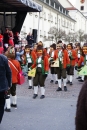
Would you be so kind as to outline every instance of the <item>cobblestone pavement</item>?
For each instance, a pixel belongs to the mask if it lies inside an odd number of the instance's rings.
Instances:
[[[21,86],[17,86],[18,106],[18,108],[17,109],[11,108],[11,112],[9,113],[5,112],[4,115],[2,122],[2,123],[0,126],[0,130],[75,130],[75,119],[76,105],[79,92],[83,83],[78,82],[78,80],[76,80],[76,77],[74,77],[72,86],[67,85],[68,90],[67,92],[61,91],[63,92],[57,92],[56,90],[58,86],[59,85],[51,84],[50,81],[51,80],[50,75],[50,73],[46,80],[46,98],[44,99],[40,99],[40,87],[37,99],[34,99],[32,98],[33,94],[33,89],[28,89],[28,82],[26,77],[26,83]]]

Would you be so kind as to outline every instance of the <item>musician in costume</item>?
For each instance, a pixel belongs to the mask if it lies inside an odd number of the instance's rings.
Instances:
[[[38,45],[37,48],[37,58],[34,63],[30,68],[30,70],[36,67],[36,73],[34,78],[33,79],[34,93],[33,98],[35,99],[38,95],[38,84],[40,86],[41,90],[41,95],[40,99],[46,98],[45,97],[45,81],[48,74],[49,68],[49,64],[48,57],[45,55],[44,54],[42,45]]]
[[[66,68],[69,67],[70,64],[68,54],[66,49],[65,46],[64,47],[61,43],[57,43],[57,50],[55,52],[54,56],[54,60],[58,60],[59,64],[59,65],[56,69],[57,74],[58,78],[58,87],[57,91],[62,91],[61,78],[63,78],[64,87],[64,91],[67,91],[66,80]]]
[[[80,59],[77,65],[77,70],[79,67],[80,69],[83,63],[83,66],[87,65],[87,43],[84,43],[83,47],[82,48],[82,57],[80,57]],[[85,75],[84,80],[86,80],[87,79],[87,75]]]
[[[74,69],[75,64],[77,57],[76,51],[73,49],[73,47],[72,43],[69,43],[67,46],[68,55],[70,60],[70,68],[67,69],[67,80],[68,78],[67,84],[73,85],[72,80],[73,82]]]
[[[81,56],[82,58],[82,50],[80,44],[81,43],[77,43],[76,45],[76,49],[77,57],[76,63],[77,65],[80,59]],[[79,76],[76,78],[80,80],[77,81],[82,82],[84,81],[84,76]],[[84,64],[82,62],[81,68]]]
[[[30,68],[36,59],[37,56],[36,56],[35,52],[31,50],[29,45],[27,45],[25,46],[24,55],[23,54],[22,59],[23,65],[27,65],[28,68]],[[29,89],[32,89],[32,77],[28,76],[29,85]]]
[[[55,84],[58,84],[57,74],[56,71],[56,67],[52,67],[53,62],[54,58],[54,54],[56,49],[56,44],[52,44],[50,47],[50,52],[49,53],[50,59],[49,57],[50,67],[51,79],[50,83],[53,83],[55,80]]]

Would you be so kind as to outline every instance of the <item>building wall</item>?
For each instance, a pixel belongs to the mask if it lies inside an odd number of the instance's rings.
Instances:
[[[70,10],[69,13],[72,18],[76,20],[75,27],[75,32],[78,32],[76,31],[81,30],[85,33],[87,33],[87,18],[86,20],[85,16],[82,16],[84,15],[77,10]]]
[[[75,21],[66,15],[60,12],[55,9],[52,8],[39,0],[36,1],[36,0],[35,1],[38,3],[42,5],[43,9],[43,10],[44,11],[40,12],[40,16],[39,29],[39,33],[38,40],[44,41],[44,39],[47,39],[49,35],[48,33],[51,27],[56,27],[58,30],[61,29],[67,33],[70,32],[74,32],[75,26]],[[24,22],[23,26],[21,30],[21,34],[22,33],[25,31],[27,32],[24,34],[28,34],[30,32],[31,34],[33,29],[37,29],[38,30],[39,13],[38,12],[36,13],[28,13]]]

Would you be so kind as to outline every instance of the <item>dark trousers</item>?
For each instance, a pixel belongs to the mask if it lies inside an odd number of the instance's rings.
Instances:
[[[45,82],[46,78],[45,75],[42,74],[42,68],[39,68],[39,66],[36,70],[36,74],[34,78],[33,79],[33,86],[37,86],[40,85],[40,87],[44,87],[45,86]]]
[[[9,91],[8,89],[8,95],[12,94],[10,95],[14,96],[16,95],[16,86],[17,84],[16,83],[12,83],[12,87],[11,87]]]
[[[65,80],[66,76],[66,70],[67,69],[58,67],[57,70],[57,75],[58,79],[64,78]]]
[[[1,123],[3,116],[4,112],[5,100],[5,91],[1,92],[0,93],[0,123]]]
[[[32,63],[28,63],[28,67],[29,69],[32,65]],[[28,76],[28,79],[31,80],[33,78],[30,76]]]

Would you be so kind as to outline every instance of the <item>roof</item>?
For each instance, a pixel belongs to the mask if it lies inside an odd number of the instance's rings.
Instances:
[[[0,0],[0,10],[1,12],[5,11],[12,12],[21,11],[34,12],[38,12],[42,11],[42,6],[31,0]]]
[[[77,8],[73,7],[69,7],[65,9],[69,10],[77,10]]]

